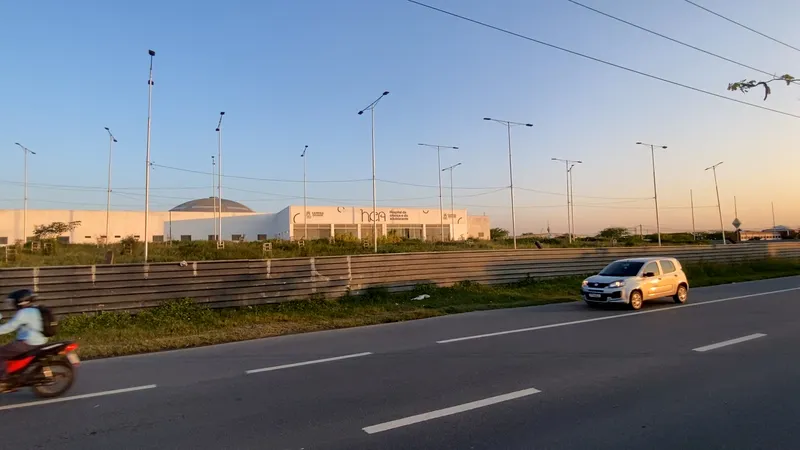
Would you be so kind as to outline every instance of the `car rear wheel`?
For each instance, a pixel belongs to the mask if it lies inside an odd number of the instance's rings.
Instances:
[[[642,293],[638,291],[635,291],[631,293],[629,301],[629,307],[634,310],[639,310],[642,306],[643,300]]]
[[[688,298],[688,290],[686,286],[684,285],[680,285],[676,293],[673,297],[673,299],[675,303],[682,304],[686,303],[686,302]]]

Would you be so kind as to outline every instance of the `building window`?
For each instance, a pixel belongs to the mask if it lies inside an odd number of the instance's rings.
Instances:
[[[119,235],[115,235],[114,237],[115,239],[119,239],[122,237]]]
[[[105,240],[107,237],[106,235],[101,235],[100,238],[101,239]]]
[[[236,242],[243,241],[245,237],[243,234],[232,234],[231,240]]]
[[[483,232],[479,232],[478,235],[479,238],[483,238],[485,235],[485,233]]]
[[[334,237],[346,236],[348,235],[354,238],[358,236],[358,225],[334,225]]]
[[[61,236],[57,238],[57,242],[60,244],[69,244],[70,242],[70,238],[67,236]]]
[[[192,236],[190,235],[181,235],[180,238],[181,241],[190,241],[192,240]]]
[[[85,239],[92,239],[92,236],[84,236]]]
[[[152,238],[152,242],[164,242],[164,236],[162,235],[154,235]]]
[[[217,239],[217,235],[208,235],[208,240],[211,241],[216,241]]]
[[[426,236],[428,241],[432,241],[437,242],[446,241],[450,239],[450,230],[449,226],[431,225],[426,225]]]
[[[329,239],[331,236],[331,224],[307,224],[308,236],[305,236],[305,229],[306,225],[300,224],[294,224],[294,240],[301,240]]]
[[[405,239],[412,239],[423,240],[423,226],[420,224],[387,224],[387,235],[395,235]]]
[[[0,237],[0,245],[8,245],[8,237]]]
[[[267,235],[265,234],[258,234],[257,236],[257,240],[260,241],[266,241],[267,239]]]
[[[140,238],[140,236],[138,235],[136,235],[135,234],[134,239],[139,240]]]

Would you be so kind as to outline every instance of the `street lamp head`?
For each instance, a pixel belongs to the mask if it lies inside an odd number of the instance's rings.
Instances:
[[[21,146],[21,144],[17,142],[15,142],[15,145],[20,146]]]
[[[491,121],[492,119],[493,118],[485,117],[482,119],[486,121]]]
[[[636,142],[637,145],[641,145],[644,143],[640,142]]]
[[[103,128],[107,131],[111,131],[109,129],[109,127],[105,127]]]
[[[554,161],[558,161],[558,158],[552,157],[551,160]]]
[[[452,149],[456,149],[456,150],[460,148],[456,146],[455,146],[453,147],[452,148]]]
[[[115,142],[115,143],[119,141],[115,138],[113,138],[113,142]]]
[[[155,51],[151,50],[148,50],[148,52],[151,57],[154,56],[155,56]]]
[[[219,113],[221,114],[219,115],[224,116],[225,114],[225,112],[223,111]]]
[[[665,146],[660,147],[663,149],[667,149],[669,147]]]
[[[363,115],[364,111],[365,110],[362,110],[357,113],[359,115]]]
[[[583,163],[583,161],[579,160],[577,161],[574,162],[576,163]]]
[[[389,95],[390,92],[388,91],[384,91],[382,94],[382,96],[386,96]]]
[[[220,128],[216,128],[215,131],[218,132],[220,131]]]
[[[524,125],[527,127],[533,127],[533,124],[528,123]]]

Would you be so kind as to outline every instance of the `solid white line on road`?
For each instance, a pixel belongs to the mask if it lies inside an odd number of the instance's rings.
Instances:
[[[696,303],[692,303],[657,309],[627,313],[559,323],[519,329],[507,330],[503,331],[470,336],[449,339],[437,341],[438,344],[443,344],[498,336],[561,327],[622,318],[640,315],[673,311],[677,309],[695,307],[730,301],[755,297],[772,295],[800,290],[800,287],[784,289],[712,300]]]
[[[366,433],[373,434],[430,420],[460,413],[479,408],[539,393],[540,391],[534,388],[530,388],[480,400],[430,412],[408,417],[363,428]]]
[[[244,373],[251,374],[272,371],[302,366],[322,363],[354,358],[371,355],[371,352],[366,352],[362,353],[352,354],[347,355],[322,359],[308,361],[296,363],[249,370]]]
[[[700,352],[704,352],[727,346],[736,344],[752,340],[766,336],[766,334],[759,333],[755,333],[750,335],[717,343],[693,349],[693,351]]]
[[[147,385],[121,389],[71,396],[24,403],[0,406],[0,411],[4,410],[8,410],[34,406],[71,401],[76,400],[105,396],[120,394],[156,388],[158,386],[154,384],[150,385]]]

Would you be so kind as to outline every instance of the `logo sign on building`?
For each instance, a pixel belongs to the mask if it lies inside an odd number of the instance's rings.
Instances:
[[[390,210],[389,213],[389,220],[396,221],[394,220],[401,221],[408,221],[409,217],[407,211],[403,210]]]
[[[324,212],[318,211],[308,211],[306,214],[307,219],[308,218],[317,217],[322,217],[324,216]]]

